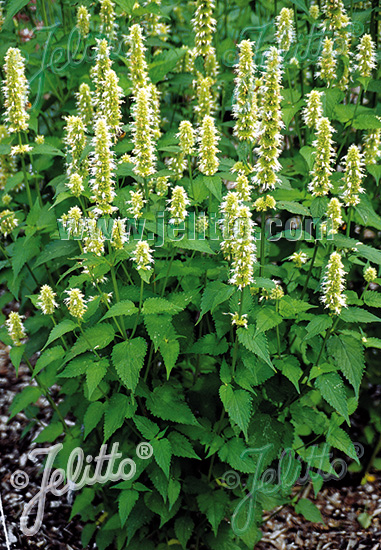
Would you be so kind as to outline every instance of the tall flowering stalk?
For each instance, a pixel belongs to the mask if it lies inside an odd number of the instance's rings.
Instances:
[[[215,4],[213,0],[196,0],[196,9],[192,22],[195,35],[195,42],[196,56],[199,55],[203,56],[207,55],[212,44],[213,35],[215,31],[217,23],[213,16],[213,12],[215,8]]]
[[[5,323],[7,327],[10,338],[11,337],[12,341],[15,346],[21,346],[22,344],[21,340],[26,337],[26,332],[22,320],[24,317],[20,315],[16,312],[11,311],[9,316]]]
[[[85,6],[81,5],[79,5],[77,11],[77,21],[76,25],[82,37],[86,38],[89,33],[90,29],[90,14]]]
[[[114,178],[113,174],[115,167],[114,154],[112,150],[111,134],[109,128],[105,119],[101,118],[96,121],[95,128],[95,134],[93,141],[94,152],[91,159],[91,173],[92,177],[90,184],[93,194],[91,198],[97,204],[96,214],[111,214],[116,208],[111,206],[115,196],[114,185]]]
[[[81,83],[79,87],[78,91],[75,95],[77,100],[76,103],[78,114],[81,118],[83,122],[86,126],[92,123],[94,115],[94,113],[92,101],[92,97],[89,85],[86,83]]]
[[[137,24],[133,24],[130,29],[130,33],[126,40],[129,47],[128,60],[130,75],[133,85],[135,91],[141,87],[148,85],[148,66],[145,57],[145,49],[142,28]]]
[[[344,184],[341,190],[345,206],[356,206],[360,201],[359,195],[365,192],[365,189],[361,187],[364,176],[363,171],[363,157],[358,147],[354,144],[349,147],[348,152],[345,158],[345,168],[343,180]]]
[[[381,129],[377,129],[375,130],[371,130],[366,133],[363,138],[363,145],[364,161],[366,165],[372,164],[376,164],[378,160],[381,156]]]
[[[185,157],[191,156],[194,152],[195,138],[195,132],[192,125],[189,121],[182,121],[179,126],[179,133],[176,135],[179,139],[179,144],[181,151]]]
[[[156,158],[152,133],[153,117],[151,102],[151,93],[148,86],[137,89],[135,97],[135,101],[132,107],[133,123],[132,122],[133,152],[134,172],[141,177],[146,178],[156,172]]]
[[[4,68],[5,78],[2,88],[5,100],[4,103],[6,111],[5,118],[9,131],[14,132],[26,131],[28,128],[29,115],[26,110],[26,106],[28,102],[28,82],[25,76],[25,69],[24,60],[19,49],[11,47],[6,51]]]
[[[344,267],[339,252],[333,252],[330,256],[328,264],[326,268],[322,283],[323,296],[320,298],[326,308],[330,310],[333,315],[340,315],[343,307],[347,307],[346,297],[343,293],[345,289],[345,274]]]
[[[68,308],[70,314],[80,322],[82,320],[85,313],[87,309],[86,300],[85,302],[84,296],[80,289],[76,288],[64,291],[68,294],[68,297],[63,301]]]
[[[102,102],[102,95],[107,73],[111,68],[112,63],[110,59],[110,48],[106,39],[96,39],[97,43],[95,47],[96,55],[95,57],[96,61],[95,66],[91,70],[91,77],[94,83],[95,87],[95,91],[93,97],[93,103],[97,111],[99,106]]]
[[[294,22],[293,10],[288,8],[282,8],[279,15],[276,18],[276,40],[280,49],[287,52],[290,48],[291,44],[295,41],[295,34],[293,22]]]
[[[233,229],[233,241],[230,246],[232,258],[230,284],[236,285],[241,290],[254,282],[253,275],[254,265],[256,261],[255,253],[256,249],[254,238],[254,224],[250,210],[247,206],[240,205],[238,209],[237,216]]]
[[[333,80],[335,80],[337,76],[337,64],[336,53],[333,48],[333,40],[327,37],[323,41],[323,49],[321,55],[318,60],[317,65],[319,69],[317,72],[317,76],[319,76],[322,80],[326,82],[328,87],[332,84]]]
[[[140,240],[137,244],[133,255],[131,259],[135,262],[137,270],[150,271],[152,268],[151,264],[153,264],[154,260],[152,255],[153,251],[149,246],[148,242],[144,240]]]
[[[322,196],[327,195],[332,187],[332,183],[330,181],[330,177],[333,172],[333,164],[335,157],[335,150],[333,146],[332,134],[334,130],[327,117],[323,117],[318,121],[317,128],[317,139],[313,142],[313,146],[316,148],[315,155],[315,162],[311,173],[312,179],[308,187],[309,190],[313,196]]]
[[[110,40],[114,40],[118,26],[115,20],[116,16],[114,11],[115,5],[111,0],[99,0],[100,4],[100,32],[105,34]]]
[[[217,171],[219,166],[219,160],[217,156],[219,150],[217,146],[219,139],[213,118],[209,116],[205,116],[202,123],[198,140],[199,142],[199,160],[198,164],[200,172],[205,175],[210,176],[214,175]]]
[[[325,18],[324,25],[327,30],[331,30],[338,31],[348,26],[350,20],[345,10],[342,0],[326,0],[322,7]]]
[[[66,148],[68,158],[67,161],[67,172],[69,176],[76,173],[83,177],[87,172],[87,163],[80,160],[86,145],[85,125],[80,117],[71,115],[65,118],[66,122],[64,141]]]
[[[160,108],[160,93],[157,88],[154,84],[150,83],[148,87],[150,95],[151,108],[152,112],[152,121],[151,130],[154,140],[158,140],[161,136],[161,132],[160,127],[161,123]]]
[[[57,307],[58,309],[58,304],[55,300],[56,294],[49,285],[43,285],[40,290],[40,291],[36,305],[42,310],[43,314],[48,315],[52,315]]]
[[[114,131],[119,129],[122,117],[121,108],[123,92],[122,88],[119,85],[119,80],[117,75],[114,70],[110,69],[105,72],[105,78],[102,96],[98,106],[98,110],[97,115],[105,118],[110,129]]]
[[[213,82],[212,78],[199,75],[197,80],[195,81],[196,89],[196,104],[194,108],[196,115],[198,123],[201,123],[203,119],[206,115],[212,116],[216,110],[216,104],[212,89]]]
[[[232,113],[236,121],[233,134],[241,141],[254,141],[258,110],[257,101],[257,95],[255,91],[254,78],[255,65],[253,59],[253,43],[248,40],[244,40],[239,45],[239,61],[236,70],[235,86]]]
[[[262,99],[259,114],[260,121],[258,130],[259,146],[256,150],[258,158],[255,168],[256,173],[252,180],[252,182],[255,186],[265,190],[274,188],[279,179],[277,174],[281,168],[278,158],[281,152],[282,137],[280,131],[284,125],[281,118],[281,80],[282,76],[281,59],[279,51],[273,46],[267,53],[266,66],[263,83],[260,92]]]
[[[313,90],[306,95],[307,100],[306,105],[303,111],[303,118],[306,125],[310,128],[316,128],[318,122],[323,114],[322,100],[321,100],[323,93],[316,90]]]
[[[185,220],[186,217],[188,216],[187,207],[190,203],[187,194],[185,190],[182,186],[176,186],[173,190],[171,199],[167,200],[168,205],[167,209],[171,215],[171,219],[169,220],[171,224],[178,224]]]
[[[331,226],[329,229],[329,234],[336,234],[341,225],[344,223],[341,210],[342,205],[338,199],[335,197],[330,200],[328,204],[326,213],[327,217],[330,221]]]
[[[370,77],[373,69],[376,67],[376,60],[375,45],[372,39],[372,37],[368,34],[363,35],[357,48],[358,52],[355,57],[357,63],[355,67],[359,72],[362,77]]]

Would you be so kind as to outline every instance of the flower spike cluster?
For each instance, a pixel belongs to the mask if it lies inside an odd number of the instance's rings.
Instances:
[[[306,93],[307,102],[305,107],[303,111],[303,118],[305,123],[307,127],[312,128],[316,128],[318,122],[323,114],[322,100],[321,100],[323,93],[316,90],[313,90],[307,94]]]
[[[336,234],[344,222],[342,215],[341,209],[342,205],[338,199],[333,197],[328,204],[326,216],[330,220],[331,226],[329,229],[329,234]]]
[[[364,177],[363,170],[363,157],[357,146],[353,144],[349,147],[348,152],[345,158],[345,171],[343,180],[344,184],[341,189],[342,193],[342,197],[346,206],[356,206],[360,201],[359,194],[364,193],[365,189],[361,187],[362,181]]]
[[[81,36],[85,38],[89,34],[90,28],[90,14],[87,9],[84,5],[80,5],[77,10],[77,23],[76,25],[81,35]]]
[[[372,38],[369,34],[362,35],[362,37],[358,46],[358,52],[355,57],[357,63],[355,67],[359,72],[362,77],[370,77],[373,69],[376,67],[376,62],[375,45]]]
[[[133,122],[132,123],[132,132],[134,148],[133,151],[134,172],[141,177],[145,178],[156,172],[156,157],[154,147],[153,134],[152,130],[153,124],[153,114],[152,109],[150,88],[147,86],[138,89],[135,97],[135,101],[132,107]]]
[[[188,196],[185,190],[182,186],[176,186],[173,190],[171,199],[167,200],[168,205],[167,209],[172,217],[169,221],[169,223],[174,224],[178,224],[185,220],[186,217],[188,216],[187,207],[190,203]]]
[[[263,190],[272,189],[279,180],[277,174],[281,168],[278,158],[281,152],[282,137],[280,131],[284,125],[281,118],[281,80],[282,74],[280,53],[275,47],[271,47],[267,54],[266,67],[263,84],[260,91],[262,99],[259,116],[260,120],[258,134],[260,144],[256,151],[259,157],[255,166],[255,175],[252,180],[253,184]]]
[[[153,268],[151,266],[154,262],[152,255],[152,249],[150,249],[148,242],[143,240],[139,240],[137,244],[133,255],[131,259],[135,261],[137,270],[149,271]]]
[[[193,129],[192,124],[188,121],[182,121],[179,126],[179,131],[177,135],[179,140],[179,144],[181,151],[184,156],[190,156],[194,153],[195,137],[195,133]]]
[[[10,338],[11,337],[12,341],[15,346],[21,346],[22,344],[21,340],[25,338],[26,334],[25,329],[22,322],[23,316],[20,316],[17,312],[11,311],[9,316],[5,323],[7,327]]]
[[[276,18],[276,40],[280,49],[287,52],[290,48],[295,39],[295,33],[293,25],[294,18],[293,15],[293,10],[288,8],[282,8],[279,15]]]
[[[195,43],[196,55],[206,56],[207,55],[212,44],[213,35],[215,31],[217,22],[213,17],[213,13],[215,6],[214,0],[196,0],[196,10],[192,22],[195,35]]]
[[[333,30],[338,31],[347,27],[350,21],[348,16],[346,13],[342,0],[326,0],[322,7],[325,18],[324,25],[327,30]]]
[[[4,235],[5,238],[9,234],[18,226],[18,222],[15,216],[14,212],[8,209],[6,209],[0,212],[0,234]]]
[[[123,249],[124,245],[128,240],[125,224],[125,220],[118,218],[114,220],[112,231],[111,240],[111,244],[115,249],[119,250]]]
[[[97,111],[99,105],[102,101],[103,88],[106,78],[107,70],[108,72],[111,68],[112,63],[110,59],[110,48],[106,39],[96,39],[97,43],[95,47],[96,57],[95,56],[96,61],[95,66],[91,70],[90,74],[93,81],[95,85],[95,91],[93,97],[93,103]]]
[[[330,256],[328,264],[323,278],[322,285],[323,295],[321,299],[326,308],[329,308],[332,314],[339,315],[341,312],[343,307],[347,307],[346,297],[343,293],[345,289],[345,273],[340,254],[337,252],[333,252]]]
[[[323,41],[323,49],[321,55],[318,60],[317,65],[319,69],[316,74],[324,81],[327,82],[328,88],[337,75],[337,64],[336,53],[333,48],[333,40],[327,37]]]
[[[87,309],[86,301],[84,300],[84,296],[82,292],[77,288],[64,291],[68,294],[68,297],[64,299],[64,302],[67,306],[70,314],[74,317],[79,321],[81,321]]]
[[[28,83],[25,74],[24,60],[19,49],[10,47],[7,51],[5,58],[4,70],[5,74],[5,79],[3,83],[3,91],[5,100],[4,104],[6,109],[5,118],[10,132],[15,132],[26,131],[28,128],[29,115],[26,110],[26,106],[28,101]]]
[[[315,162],[311,173],[312,179],[308,188],[313,196],[323,196],[328,194],[330,189],[333,187],[330,181],[330,177],[333,172],[333,162],[335,158],[335,152],[333,145],[332,135],[334,130],[327,117],[322,117],[317,124],[317,139],[313,142],[313,146],[316,148],[315,157]]]
[[[83,120],[77,116],[69,115],[66,119],[65,133],[64,142],[66,146],[66,150],[68,155],[67,170],[68,175],[70,176],[75,173],[82,175],[86,175],[87,169],[86,163],[80,160],[86,144],[85,127]]]
[[[255,137],[255,133],[257,121],[258,108],[257,103],[257,95],[255,91],[254,80],[254,76],[255,66],[253,60],[253,43],[248,40],[243,40],[239,45],[239,62],[236,68],[235,86],[232,113],[236,121],[233,134],[240,140],[254,141]]]
[[[97,115],[105,118],[110,129],[116,131],[120,126],[122,117],[121,108],[123,92],[122,88],[119,85],[119,80],[117,75],[114,70],[108,69],[105,74],[105,79],[103,89],[102,97],[99,103]]]
[[[202,123],[198,140],[199,142],[199,161],[198,163],[200,172],[205,175],[210,176],[214,175],[217,171],[219,166],[219,160],[217,156],[219,150],[217,146],[219,139],[213,118],[209,116],[205,116]]]
[[[37,306],[42,309],[43,314],[48,315],[52,315],[59,304],[55,300],[56,294],[49,285],[43,285],[41,288],[37,303]]]
[[[94,150],[91,160],[91,173],[92,177],[90,184],[93,194],[91,198],[97,205],[96,214],[111,214],[116,208],[111,206],[115,196],[114,185],[114,178],[113,174],[115,167],[114,154],[110,147],[112,147],[111,136],[106,120],[101,118],[96,121],[95,128],[95,134],[93,141]]]
[[[363,141],[364,149],[363,147],[364,161],[366,165],[372,164],[376,164],[378,160],[381,156],[381,129],[369,130],[364,136]]]
[[[116,17],[114,9],[115,5],[111,0],[99,0],[100,4],[100,32],[105,34],[109,39],[109,40],[113,40],[118,26],[115,20]]]
[[[78,114],[81,118],[84,124],[87,125],[92,123],[94,114],[93,109],[92,98],[90,89],[89,85],[85,83],[81,83],[79,87],[78,91],[75,95],[77,100],[76,104],[77,108]]]
[[[148,85],[148,66],[145,57],[145,49],[142,28],[137,24],[133,24],[130,29],[130,33],[127,38],[127,42],[129,46],[129,51],[128,56],[130,75],[133,85],[135,91],[141,87]]]

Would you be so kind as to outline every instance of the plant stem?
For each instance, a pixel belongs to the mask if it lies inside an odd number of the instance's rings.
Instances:
[[[350,233],[351,221],[352,216],[353,208],[349,207],[348,212],[348,218],[346,232],[346,236],[349,237],[350,237]]]
[[[118,285],[116,277],[114,265],[111,265],[111,274],[114,291],[115,292],[116,302],[119,303],[120,301],[120,297]],[[121,332],[125,339],[126,340],[128,339],[127,338],[125,326],[123,317],[121,315],[120,320],[122,330]],[[116,318],[114,319],[118,326],[118,324]]]
[[[136,331],[138,324],[141,312],[143,299],[144,285],[144,281],[141,277],[141,282],[140,293],[139,302],[138,311],[134,327],[129,339],[130,340],[132,339]]]
[[[259,276],[262,277],[264,268],[265,260],[265,214],[263,211],[261,214],[261,229],[260,250],[260,265]]]
[[[318,241],[315,241],[314,250],[311,262],[307,276],[301,295],[300,299],[302,300],[304,296],[308,286],[308,284],[312,271],[316,257],[318,248]]]
[[[163,297],[165,292],[166,286],[168,279],[171,267],[174,259],[175,253],[175,249],[173,248],[170,261],[168,265],[167,271],[163,286],[161,294],[161,297]]]
[[[27,174],[24,157],[22,153],[20,156],[21,158],[22,170],[24,178],[24,181],[26,189],[28,201],[30,209],[32,209],[33,205],[32,197]],[[19,145],[22,146],[22,142],[21,133],[18,133]]]
[[[278,354],[279,359],[281,359],[281,349],[280,338],[279,325],[280,324],[276,325],[277,344],[277,348]],[[277,299],[276,302],[276,312],[279,313],[279,299]]]
[[[234,348],[233,353],[232,370],[232,374],[234,377],[236,363],[237,359],[238,349],[238,339],[237,332],[236,330],[235,337]],[[238,312],[239,319],[241,318],[243,309],[243,293],[244,289],[242,287],[241,292],[241,296],[239,310],[239,314]]]

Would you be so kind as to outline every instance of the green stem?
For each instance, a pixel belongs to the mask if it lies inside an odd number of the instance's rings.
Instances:
[[[349,237],[350,237],[350,232],[351,222],[353,210],[353,208],[349,207],[348,212],[348,218],[346,232],[346,236]]]
[[[232,369],[232,374],[234,377],[236,363],[237,359],[238,349],[238,337],[237,332],[236,330],[235,338],[233,354]],[[241,290],[241,294],[239,310],[238,314],[239,318],[240,319],[242,315],[243,307],[243,287]]]
[[[362,293],[360,297],[360,300],[362,300],[365,293],[367,291],[370,284],[369,282],[368,282]]]
[[[116,277],[114,265],[111,265],[111,273],[112,281],[116,299],[116,302],[119,303],[120,301],[120,297],[118,285]],[[123,335],[126,341],[128,339],[127,338],[125,326],[123,317],[121,315],[120,320],[121,325],[122,329],[121,331],[122,337]],[[115,321],[119,327],[116,317],[114,317]]]
[[[308,283],[312,273],[312,271],[316,257],[318,248],[318,241],[315,241],[314,250],[311,262],[307,276],[301,295],[300,299],[302,300],[306,292],[308,285]]]
[[[161,296],[162,297],[163,297],[165,292],[166,286],[168,280],[171,267],[174,259],[175,253],[175,249],[173,249],[171,254],[171,258],[169,263],[168,266],[166,275],[162,289]]]
[[[65,350],[68,351],[68,347],[62,335],[61,334],[60,338],[63,344]],[[50,315],[50,317],[52,321],[54,326],[58,325],[57,324],[53,316],[54,315]]]
[[[191,186],[192,196],[193,200],[195,200],[195,195],[194,191],[193,178],[192,172],[191,159],[190,155],[188,155],[188,169]]]
[[[33,206],[33,204],[32,197],[27,174],[24,157],[22,153],[20,156],[21,158],[22,170],[24,178],[24,181],[26,189],[28,201],[31,210]],[[18,133],[18,136],[20,148],[23,144],[22,143],[21,133]]]
[[[280,336],[279,325],[276,325],[277,344],[277,348],[278,354],[279,359],[281,359],[281,351]],[[276,312],[279,313],[279,299],[277,299],[276,302]]]
[[[265,214],[263,211],[261,214],[261,230],[260,251],[260,265],[259,276],[262,277],[264,268],[265,260]]]
[[[138,324],[141,312],[143,299],[144,285],[144,281],[141,277],[141,282],[140,293],[139,302],[138,311],[134,327],[129,339],[131,340],[133,337],[136,331]]]

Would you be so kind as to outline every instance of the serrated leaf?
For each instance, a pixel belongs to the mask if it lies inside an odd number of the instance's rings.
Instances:
[[[21,393],[16,394],[11,404],[9,409],[10,415],[10,419],[20,412],[32,403],[36,402],[42,394],[41,388],[33,386],[28,386],[23,389]]]
[[[227,506],[228,506],[229,498],[226,492],[222,490],[217,490],[204,493],[197,496],[197,502],[200,510],[207,518],[212,527],[214,535],[217,536],[218,527],[224,517]]]
[[[250,353],[244,349],[242,356],[243,363],[246,369],[250,370],[251,384],[252,386],[256,386],[260,385],[267,380],[273,376],[275,371],[268,364],[251,353]]]
[[[10,349],[9,356],[9,357],[15,369],[16,375],[17,377],[18,375],[18,370],[21,363],[26,346],[27,345],[23,344],[18,346],[14,346]]]
[[[168,438],[171,444],[172,448],[172,452],[174,456],[181,457],[190,458],[200,460],[200,458],[195,452],[189,440],[183,435],[177,432],[173,431],[168,434]]]
[[[170,340],[165,340],[160,344],[159,349],[164,361],[167,373],[167,379],[169,379],[170,374],[172,370],[175,366],[180,350],[180,343],[175,339]]]
[[[368,323],[381,322],[381,318],[380,318],[365,310],[357,307],[350,307],[343,309],[339,317],[344,321],[352,323]]]
[[[326,373],[316,378],[315,383],[316,388],[320,391],[323,398],[338,412],[344,417],[349,425],[348,407],[346,397],[345,388],[342,379],[338,373]]]
[[[296,202],[290,201],[277,201],[276,205],[278,210],[279,209],[283,209],[287,211],[292,213],[297,214],[304,216],[310,216],[310,213],[308,209],[302,205]]]
[[[144,315],[149,314],[156,314],[167,313],[172,315],[180,312],[182,308],[177,306],[173,303],[163,298],[158,298],[147,298],[144,302],[142,312]]]
[[[112,362],[120,378],[125,386],[129,389],[134,392],[138,383],[140,371],[143,366],[144,360],[147,350],[147,343],[144,338],[140,337],[121,343],[115,345],[112,351]]]
[[[120,316],[127,316],[132,315],[138,312],[138,309],[131,300],[125,300],[113,305],[107,312],[100,321],[110,318]]]
[[[178,390],[168,383],[155,388],[148,397],[146,401],[146,405],[153,415],[163,419],[164,420],[169,420],[181,424],[199,425],[197,421],[188,405],[185,402],[184,395]]]
[[[127,490],[123,490],[120,494],[118,500],[118,508],[121,526],[123,528],[129,516],[139,497],[139,492],[133,489],[129,489]]]
[[[180,543],[184,550],[186,550],[188,541],[193,533],[194,529],[194,521],[188,516],[182,516],[177,518],[175,522],[175,534]]]
[[[216,176],[204,176],[203,178],[203,182],[208,190],[216,197],[219,202],[221,202],[222,198],[222,182],[220,176],[214,175]]]
[[[102,380],[106,374],[109,366],[109,362],[108,359],[103,357],[100,361],[93,362],[93,364],[87,368],[86,373],[86,380],[88,388],[89,394],[89,398],[90,400],[94,391],[99,385]]]
[[[169,480],[168,487],[168,498],[169,510],[172,510],[171,509],[176,502],[180,494],[181,490],[181,485],[179,481],[171,477]]]
[[[64,319],[64,320],[54,327],[50,333],[48,340],[43,349],[44,349],[55,340],[59,338],[65,334],[74,330],[78,327],[77,323],[69,319]]]
[[[353,459],[358,463],[359,463],[358,455],[354,446],[348,434],[344,430],[334,423],[332,425],[332,422],[327,434],[327,443],[332,446],[344,452],[348,456]]]
[[[257,333],[265,332],[275,327],[281,323],[283,319],[276,311],[274,306],[264,306],[258,313],[256,317],[256,325]]]
[[[74,359],[68,363],[63,371],[57,376],[61,377],[70,378],[79,376],[85,373],[87,369],[91,367],[96,358],[92,354],[88,353]]]
[[[377,307],[377,308],[381,307],[381,293],[373,291],[365,291],[363,297],[365,304],[371,307]]]
[[[199,323],[204,314],[210,311],[213,313],[217,306],[226,301],[230,299],[235,290],[235,288],[231,285],[227,285],[219,281],[214,281],[207,284],[201,299],[201,310],[200,317],[197,323]]]
[[[114,340],[115,335],[115,331],[111,324],[104,323],[100,323],[92,327],[85,329],[84,334],[81,334],[76,342],[69,352],[65,360],[67,361],[89,350],[99,350],[104,348]]]
[[[295,506],[295,512],[302,515],[308,521],[315,523],[324,523],[322,516],[320,511],[314,503],[307,499],[301,498]]]
[[[121,427],[125,419],[132,417],[137,405],[133,404],[130,397],[120,393],[118,393],[113,395],[108,402],[105,413],[104,430],[104,441],[106,441],[112,436],[115,431]]]
[[[279,311],[282,316],[287,319],[295,319],[298,314],[306,311],[317,306],[313,306],[306,302],[298,299],[292,298],[287,295],[280,300],[279,307]]]
[[[135,415],[133,419],[136,426],[139,431],[145,439],[150,440],[154,438],[159,432],[159,427],[154,422],[147,418],[142,416]]]
[[[246,348],[268,364],[271,368],[275,370],[270,358],[266,336],[262,333],[257,335],[256,333],[254,325],[248,325],[247,329],[241,327],[237,329],[237,333],[239,342],[245,346]]]
[[[334,357],[335,361],[343,373],[346,378],[352,385],[355,391],[356,395],[358,395],[362,377],[365,366],[363,347],[362,343],[348,335],[333,336],[328,342],[327,348],[330,354]]]
[[[105,409],[105,403],[100,401],[96,401],[91,403],[88,407],[84,416],[84,439],[86,439],[89,434],[99,423],[103,416]]]
[[[239,389],[240,390],[233,390],[232,386],[228,384],[221,386],[219,391],[220,397],[225,409],[228,413],[230,419],[240,427],[244,434],[247,440],[247,430],[251,415],[251,405],[252,397],[247,391]]]
[[[63,427],[61,422],[53,422],[44,428],[39,434],[33,441],[35,443],[54,442],[63,432]]]
[[[332,326],[333,322],[332,317],[325,315],[317,315],[310,321],[306,327],[307,334],[303,340],[308,340],[325,331]]]
[[[275,359],[274,361],[276,368],[280,370],[284,376],[290,380],[300,394],[299,385],[299,381],[303,374],[303,371],[300,366],[299,360],[295,356],[289,355],[283,359]]]
[[[59,359],[63,359],[65,352],[62,346],[56,346],[46,350],[41,355],[36,362],[33,372],[33,377],[37,375],[41,370],[50,364]]]
[[[164,438],[159,440],[155,439],[151,442],[153,449],[153,454],[154,458],[158,465],[162,469],[168,480],[169,475],[172,453],[172,448],[170,443],[168,439]]]
[[[223,337],[220,341],[215,333],[210,333],[205,335],[196,342],[193,345],[189,351],[188,349],[188,353],[197,354],[206,354],[214,356],[220,355],[226,353],[228,349],[228,345],[227,340]]]

